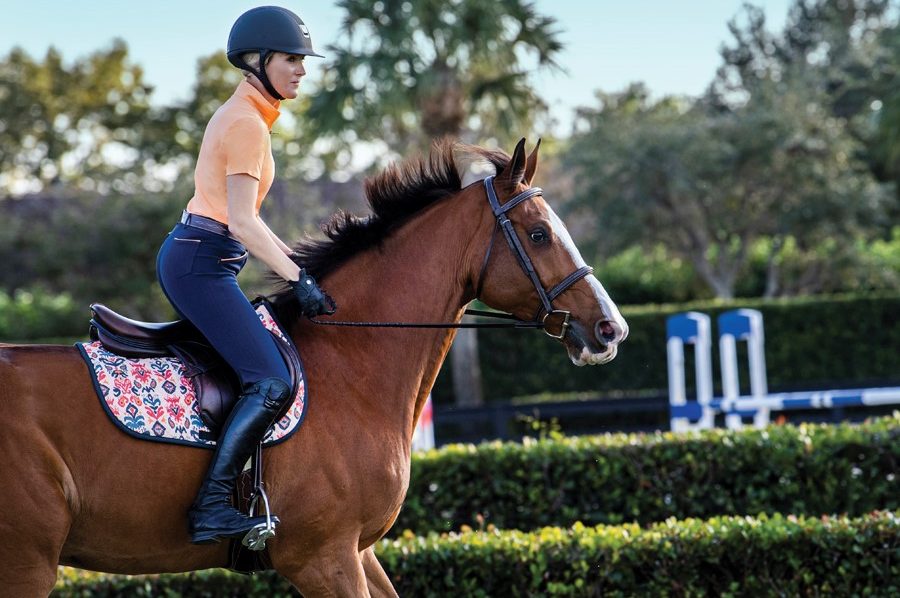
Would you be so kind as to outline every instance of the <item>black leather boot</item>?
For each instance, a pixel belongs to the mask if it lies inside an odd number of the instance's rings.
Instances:
[[[235,406],[225,423],[212,460],[197,497],[188,513],[191,541],[196,544],[205,544],[219,541],[220,539],[242,537],[258,526],[266,526],[266,517],[249,517],[232,506],[231,498],[237,478],[256,447],[281,410],[291,390],[285,382],[277,378],[266,378],[247,388]],[[277,517],[272,519],[277,524]]]

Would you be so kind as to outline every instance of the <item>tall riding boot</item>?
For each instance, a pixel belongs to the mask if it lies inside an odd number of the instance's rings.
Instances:
[[[249,517],[232,506],[231,498],[237,479],[245,464],[284,405],[291,389],[279,378],[266,378],[249,387],[235,405],[222,430],[213,458],[199,492],[189,512],[189,529],[192,543],[199,544],[215,542],[223,538],[242,537],[255,528],[266,524],[266,517]]]

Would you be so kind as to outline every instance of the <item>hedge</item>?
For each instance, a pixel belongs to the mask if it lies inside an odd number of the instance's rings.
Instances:
[[[41,339],[56,337],[82,336],[86,338],[90,313],[87,305],[76,305],[68,294],[52,295],[39,289],[28,291],[21,289],[10,295],[0,291],[0,342],[26,341],[31,342]]]
[[[635,525],[586,527],[578,523],[570,529],[546,528],[532,533],[495,530],[406,538],[378,543],[376,551],[401,596],[431,597],[550,596],[820,596],[895,596],[900,594],[900,519],[895,512],[875,512],[859,518],[800,518],[780,516],[722,517],[705,520],[668,521],[645,528]],[[284,580],[271,572],[249,578],[217,570],[191,574],[139,577],[66,574],[59,579],[54,596],[62,597],[245,596],[249,598],[297,596]]]
[[[549,525],[568,526],[579,520],[587,524],[661,521],[668,518],[707,517],[716,515],[777,512],[810,515],[845,513],[856,516],[876,509],[900,509],[900,412],[864,424],[773,426],[763,430],[728,431],[720,429],[688,434],[665,433],[551,438],[518,444],[497,442],[479,445],[453,445],[413,455],[410,487],[394,530],[396,534],[407,528],[420,535],[433,531],[452,531],[466,525],[478,528],[490,523],[500,528],[529,530]]]
[[[863,386],[887,381],[900,383],[900,325],[900,293],[815,297],[772,300],[749,299],[621,308],[631,331],[612,363],[602,366],[575,368],[559,343],[538,332],[518,330],[492,330],[479,333],[479,356],[486,401],[545,392],[591,391],[601,395],[610,391],[656,389],[663,395],[667,385],[665,320],[672,314],[693,310],[710,314],[713,324],[713,335],[717,334],[715,319],[723,311],[743,307],[761,310],[763,315],[769,388],[775,390],[830,388],[837,382],[844,387]],[[445,365],[435,385],[434,395],[437,402],[449,402],[453,395],[449,365]],[[714,341],[714,368],[718,367],[717,345]],[[720,380],[717,370],[714,379]]]

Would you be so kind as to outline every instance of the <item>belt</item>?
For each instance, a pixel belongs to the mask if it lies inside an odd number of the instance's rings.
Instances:
[[[190,213],[184,210],[180,222],[185,225],[204,230],[227,237],[231,239],[236,239],[230,232],[227,225],[210,218],[195,214]]]

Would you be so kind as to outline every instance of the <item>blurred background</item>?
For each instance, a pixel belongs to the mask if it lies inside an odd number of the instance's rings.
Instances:
[[[474,349],[453,352],[433,391],[438,442],[518,437],[547,422],[567,433],[666,428],[665,316],[691,308],[714,312],[737,306],[752,306],[765,313],[770,391],[900,384],[900,200],[900,34],[897,2],[870,0],[699,1],[690,3],[552,0],[345,0],[290,4],[305,21],[322,59],[308,61],[300,99],[284,104],[272,138],[278,176],[262,212],[267,223],[286,240],[313,233],[337,208],[365,214],[362,180],[391,161],[424,153],[432,139],[444,135],[510,151],[518,138],[543,139],[538,183],[567,224],[578,246],[631,324],[632,334],[610,366],[575,369],[559,345],[535,332],[492,332],[465,337]],[[155,2],[152,6],[100,1],[65,3],[35,1],[3,10],[0,46],[0,342],[71,342],[86,337],[89,303],[100,301],[133,318],[154,320],[174,317],[155,280],[155,253],[192,193],[193,164],[207,120],[241,79],[223,55],[230,25],[254,3],[237,1]],[[268,292],[262,270],[253,264],[241,276],[249,296]]]

